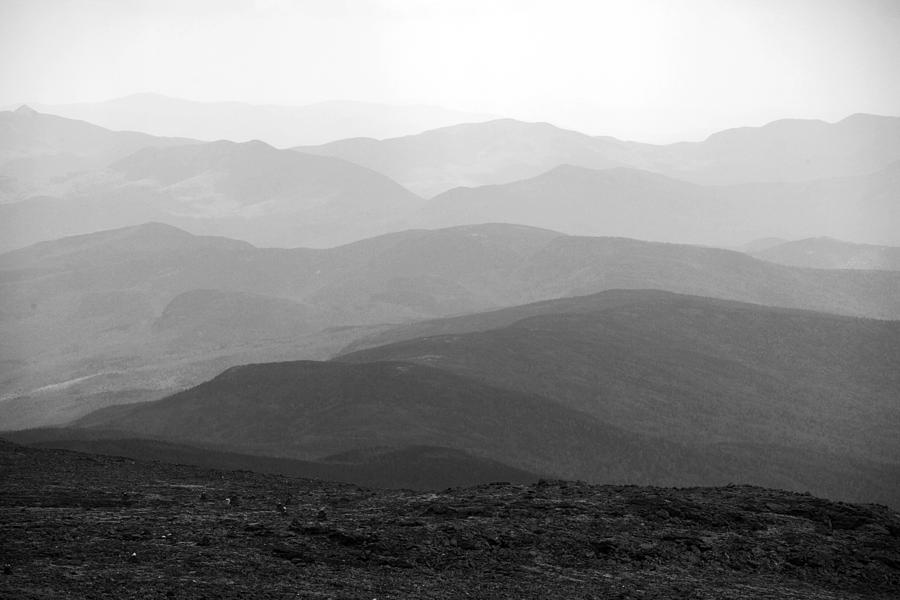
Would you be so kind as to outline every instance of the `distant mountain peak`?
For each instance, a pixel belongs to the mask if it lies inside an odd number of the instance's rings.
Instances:
[[[26,104],[24,104],[17,108],[14,112],[19,115],[26,116],[36,115],[39,114],[38,112]]]

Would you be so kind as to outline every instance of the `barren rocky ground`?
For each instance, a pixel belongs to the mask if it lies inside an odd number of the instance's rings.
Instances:
[[[683,489],[593,485],[556,481],[527,485],[494,484],[429,493],[364,489],[354,486],[237,471],[230,472],[57,450],[36,449],[0,442],[0,597],[21,599],[80,598],[683,598],[707,599],[772,598],[896,598],[900,589],[900,515],[883,506],[845,504],[805,495],[745,486]]]

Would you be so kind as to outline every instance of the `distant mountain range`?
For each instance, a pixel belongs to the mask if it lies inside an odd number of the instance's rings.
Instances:
[[[507,118],[483,123],[471,123],[452,126],[403,137],[381,140],[361,138],[342,140],[315,147],[304,146],[295,150],[337,157],[365,166],[389,176],[425,198],[456,187],[510,182],[539,174],[562,164],[572,164],[595,168],[625,167],[629,144],[612,138],[595,138],[573,131],[561,129],[546,123],[527,123]]]
[[[562,164],[597,169],[624,166],[651,171],[698,184],[739,184],[759,182],[794,182],[870,174],[900,160],[900,118],[859,114],[835,123],[806,120],[780,120],[761,127],[728,130],[714,134],[702,142],[686,142],[662,146],[623,141],[608,137],[594,137],[542,123],[528,123],[507,119],[453,126],[409,136],[383,140],[361,139],[342,140],[315,147],[303,146],[297,150],[343,158],[385,174],[426,198],[454,188],[507,183],[536,176]]]
[[[330,247],[404,229],[501,222],[547,227],[571,234],[624,236],[669,242],[734,247],[749,239],[772,237],[795,239],[823,236],[884,245],[899,245],[897,193],[900,188],[900,151],[891,140],[896,118],[855,117],[836,124],[774,125],[725,135],[719,134],[700,144],[657,147],[592,137],[544,124],[524,123],[507,119],[461,125],[389,140],[351,139],[296,151],[278,150],[262,142],[200,142],[105,130],[85,123],[23,109],[1,115],[0,124],[11,132],[0,158],[0,200],[0,251],[65,236],[156,221],[206,235],[221,235],[273,247]],[[753,162],[770,160],[759,144],[775,139],[803,154],[804,165],[819,165],[766,183],[766,170]],[[822,144],[839,144],[853,154],[814,153],[804,135],[811,133]],[[699,177],[687,167],[700,165],[721,177]],[[748,182],[728,185],[689,182],[681,179]],[[425,202],[404,186],[424,195],[454,187]],[[746,166],[745,175],[731,177],[733,164]],[[711,159],[702,144],[712,144]]]
[[[705,485],[739,482],[810,491],[837,498],[900,504],[900,413],[895,403],[900,393],[900,118],[857,114],[837,123],[791,120],[716,133],[703,142],[654,146],[506,119],[462,123],[469,116],[432,109],[330,103],[299,109],[194,103],[141,95],[98,106],[68,107],[153,131],[178,131],[191,137],[154,137],[20,108],[0,118],[0,430],[77,424],[77,429],[17,433],[24,442],[200,464],[339,478],[360,483],[420,486],[553,476],[606,482]],[[223,131],[235,139],[252,130],[283,137],[287,150],[259,140],[203,141],[203,131]],[[386,139],[327,137],[344,129]]]
[[[262,249],[228,238],[195,236],[167,225],[149,224],[59,240],[0,255],[0,284],[3,300],[0,333],[3,339],[0,415],[9,428],[61,423],[120,397],[141,401],[198,383],[228,367],[248,362],[325,358],[350,343],[395,324],[619,288],[648,288],[770,305],[895,320],[900,314],[900,273],[885,271],[815,270],[778,265],[732,251],[613,238],[573,237],[547,230],[500,224],[395,233],[327,250]]]
[[[823,234],[852,239],[876,239],[900,243],[900,233],[892,226],[899,214],[896,199],[900,184],[900,166],[899,162],[873,174],[800,183],[726,185],[697,185],[647,171],[623,168],[597,170],[567,165],[560,166],[538,176],[505,184],[455,188],[431,199],[407,220],[410,227],[441,227],[484,222],[506,222],[546,227],[572,234],[589,235],[611,235],[661,241],[729,246],[736,240],[751,239],[774,234],[787,238]]]
[[[90,123],[41,113],[27,106],[22,106],[14,111],[0,112],[0,162],[6,170],[10,163],[41,158],[56,158],[61,164],[68,159],[77,168],[105,165],[147,147],[168,147],[193,143],[189,138],[163,138],[134,131],[112,131]]]
[[[149,93],[141,93],[102,102],[52,105],[31,104],[37,111],[90,122],[109,129],[140,131],[159,136],[177,136],[209,141],[225,139],[237,142],[260,140],[277,147],[288,147],[303,144],[318,144],[351,137],[385,138],[417,133],[454,124],[490,120],[490,115],[450,110],[440,107],[420,105],[395,105],[367,102],[335,100],[296,106],[261,105],[239,102],[198,102]]]
[[[81,162],[81,169],[35,180],[27,173],[18,178],[10,176],[9,194],[16,199],[19,190],[40,190],[40,195],[24,201],[0,205],[2,249],[11,249],[46,239],[151,221],[165,221],[201,233],[228,234],[266,246],[333,245],[384,233],[396,219],[421,205],[420,199],[385,176],[342,160],[276,149],[262,142],[234,143],[230,142],[186,143],[136,134],[109,131],[84,123],[28,111],[3,114],[9,127],[43,130],[51,140],[38,148],[53,162],[64,156],[90,157],[92,163]],[[39,152],[30,146],[31,134],[9,144],[8,155]]]
[[[90,123],[39,113],[26,105],[14,111],[0,112],[0,202],[26,198],[33,194],[44,192],[53,182],[79,172],[99,168],[144,148],[177,146],[192,143],[192,140],[180,138],[164,138],[131,131],[111,131]]]
[[[77,428],[122,430],[136,435],[241,452],[312,460],[357,448],[416,445],[450,447],[525,470],[587,480],[685,485],[736,481],[810,490],[835,497],[897,502],[900,451],[895,434],[900,418],[893,401],[900,384],[895,365],[900,352],[900,329],[896,322],[854,319],[646,291],[631,291],[558,301],[506,311],[533,314],[507,326],[470,333],[423,337],[342,357],[336,362],[294,362],[238,366],[203,384],[157,402],[105,408],[77,421]]]

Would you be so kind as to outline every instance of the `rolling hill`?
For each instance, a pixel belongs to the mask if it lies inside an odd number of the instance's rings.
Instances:
[[[865,244],[857,244],[825,237],[807,239],[785,242],[751,253],[755,257],[776,263],[795,266],[826,269],[835,269],[900,270],[900,248],[896,247]]]
[[[160,401],[103,409],[79,420],[76,426],[126,431],[137,435],[256,454],[311,460],[372,447],[418,445],[448,447],[532,471],[577,477],[621,481],[675,481],[671,474],[676,470],[706,469],[698,462],[690,467],[679,467],[677,457],[687,451],[662,441],[656,448],[639,437],[585,418],[583,414],[538,396],[509,391],[428,367],[403,363],[346,364],[309,361],[236,366],[206,383]]]
[[[75,424],[74,439],[107,429],[123,431],[128,435],[225,451],[326,462],[355,460],[370,454],[371,447],[440,446],[533,472],[592,481],[677,485],[718,484],[737,481],[808,490],[838,498],[896,502],[899,494],[894,482],[900,466],[836,453],[770,444],[679,442],[627,431],[543,396],[486,384],[483,380],[409,362],[327,363],[309,361],[250,365],[232,368],[206,383],[159,401],[105,408],[84,417]]]
[[[895,434],[900,426],[900,413],[894,401],[900,391],[900,322],[868,320],[649,291],[617,290],[584,297],[564,299],[471,316],[407,326],[394,335],[403,340],[343,355],[336,360],[350,362],[403,361],[440,368],[504,388],[550,397],[623,429],[686,443],[731,443],[803,448],[893,464],[900,464],[900,449]]]
[[[0,362],[0,416],[9,428],[59,424],[118,399],[153,399],[208,379],[226,368],[243,363],[326,358],[355,340],[405,322],[449,316],[619,288],[649,288],[756,303],[879,318],[900,316],[900,273],[801,269],[761,261],[738,252],[619,239],[564,236],[548,230],[498,224],[390,234],[331,249],[261,249],[244,242],[218,237],[196,236],[167,225],[149,224],[48,242],[0,255]]]

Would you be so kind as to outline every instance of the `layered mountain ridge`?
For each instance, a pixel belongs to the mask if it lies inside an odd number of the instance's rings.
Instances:
[[[53,443],[111,451],[110,430],[122,431],[121,446],[135,456],[186,457],[204,464],[246,465],[358,477],[368,468],[380,484],[405,484],[394,469],[435,470],[431,483],[461,481],[460,473],[538,474],[602,482],[719,485],[735,481],[820,493],[834,498],[898,503],[898,412],[900,273],[894,264],[900,183],[900,118],[857,114],[837,123],[793,119],[720,132],[701,142],[653,146],[508,119],[464,123],[388,139],[354,138],[284,150],[257,140],[207,142],[116,131],[24,108],[0,115],[0,250],[0,362],[0,429],[78,424],[51,435]]]
[[[452,126],[411,136],[381,140],[344,140],[316,147],[303,147],[298,150],[342,157],[384,173],[427,198],[455,187],[505,183],[534,176],[562,164],[598,169],[620,166],[649,170],[699,184],[741,184],[755,182],[792,182],[845,176],[864,175],[884,168],[900,158],[900,118],[859,114],[834,123],[797,119],[778,120],[761,127],[738,128],[715,133],[702,142],[684,142],[662,146],[623,141],[604,136],[594,137],[542,123],[528,123],[505,118],[485,123]]]
[[[160,223],[59,240],[0,255],[0,279],[4,300],[0,329],[8,343],[4,349],[3,410],[10,427],[57,424],[78,415],[57,410],[101,393],[106,402],[112,392],[166,393],[211,377],[224,368],[245,362],[326,358],[351,342],[395,324],[619,288],[646,288],[787,307],[886,319],[900,315],[900,273],[884,271],[818,270],[775,265],[734,251],[622,239],[566,236],[547,230],[500,224],[396,233],[332,249],[262,249],[228,238],[195,236]]]
[[[786,119],[763,127],[722,131],[703,142],[653,146],[564,130],[545,123],[527,123],[510,119],[461,124],[387,140],[356,138],[280,151],[257,141],[235,144],[163,138],[107,130],[81,122],[25,110],[3,113],[7,128],[20,133],[7,136],[9,161],[0,163],[0,215],[3,250],[59,237],[153,221],[163,221],[198,234],[226,235],[264,246],[333,246],[381,234],[417,227],[440,227],[496,221],[549,227],[571,234],[625,236],[669,242],[735,246],[749,239],[774,236],[795,239],[825,235],[867,244],[900,244],[896,236],[898,172],[897,118],[857,115],[834,124]],[[415,194],[433,198],[426,205]]]

